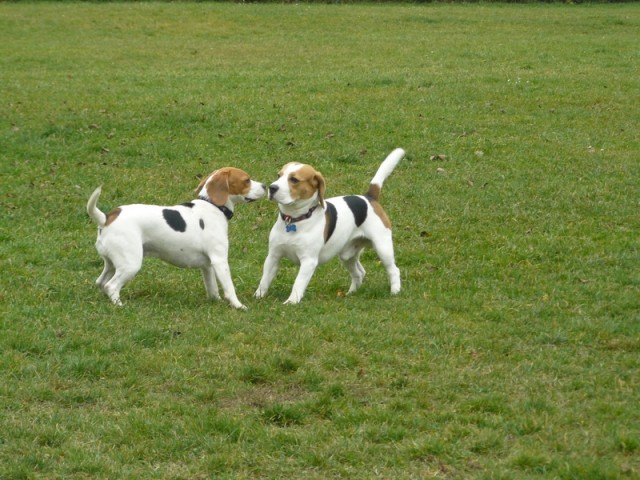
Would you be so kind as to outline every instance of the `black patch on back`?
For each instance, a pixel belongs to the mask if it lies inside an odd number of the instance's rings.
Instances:
[[[170,227],[174,230],[180,232],[185,232],[187,226],[185,221],[181,214],[177,210],[167,209],[163,209],[162,213],[165,220]]]
[[[199,221],[199,222],[200,227],[203,231],[205,227],[204,222],[201,218]]]
[[[192,202],[187,202],[180,204],[185,207],[192,208],[193,208],[195,204]]]
[[[354,216],[356,225],[358,227],[366,220],[368,208],[367,203],[364,199],[358,196],[345,196],[344,199]]]
[[[325,215],[326,220],[325,233],[325,243],[327,242],[334,232],[336,226],[337,220],[337,211],[334,205],[329,202],[325,202],[326,206]]]

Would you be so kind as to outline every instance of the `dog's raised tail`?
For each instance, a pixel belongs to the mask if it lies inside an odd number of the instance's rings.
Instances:
[[[97,201],[100,196],[101,192],[101,187],[97,187],[91,195],[88,201],[87,206],[87,213],[96,224],[100,227],[102,227],[106,224],[107,218],[105,214],[97,208]]]
[[[405,151],[401,148],[396,148],[390,153],[382,163],[370,183],[370,185],[366,195],[372,199],[377,201],[379,197],[381,189],[385,180],[389,177],[399,162],[405,156]]]

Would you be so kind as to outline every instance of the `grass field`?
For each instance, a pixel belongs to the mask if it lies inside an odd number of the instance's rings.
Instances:
[[[614,479],[640,477],[640,79],[640,7],[636,5],[261,5],[190,3],[0,3],[0,479],[386,478]],[[386,183],[381,199],[393,222],[397,262],[402,272],[403,292],[391,298],[386,275],[372,252],[362,258],[369,275],[359,293],[344,298],[350,277],[337,260],[318,269],[302,305],[284,306],[297,269],[285,264],[266,300],[253,300],[277,207],[268,201],[239,206],[230,224],[232,277],[246,312],[232,310],[226,302],[208,303],[199,273],[148,260],[137,278],[123,290],[124,308],[116,308],[93,286],[102,264],[94,248],[95,228],[84,212],[87,197],[102,184],[101,209],[137,202],[171,204],[189,201],[200,178],[220,166],[235,165],[268,183],[289,160],[312,163],[327,179],[329,195],[364,192],[380,161],[397,145],[409,153]]]

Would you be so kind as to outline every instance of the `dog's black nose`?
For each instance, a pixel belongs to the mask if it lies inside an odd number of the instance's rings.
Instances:
[[[272,197],[279,190],[279,186],[273,184],[269,186],[269,196]]]

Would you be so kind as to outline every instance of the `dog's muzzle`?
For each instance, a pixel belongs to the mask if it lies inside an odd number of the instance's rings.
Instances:
[[[276,194],[280,187],[274,184],[273,184],[271,185],[270,185],[268,189],[269,195],[269,199],[272,200],[273,200],[274,195]]]

